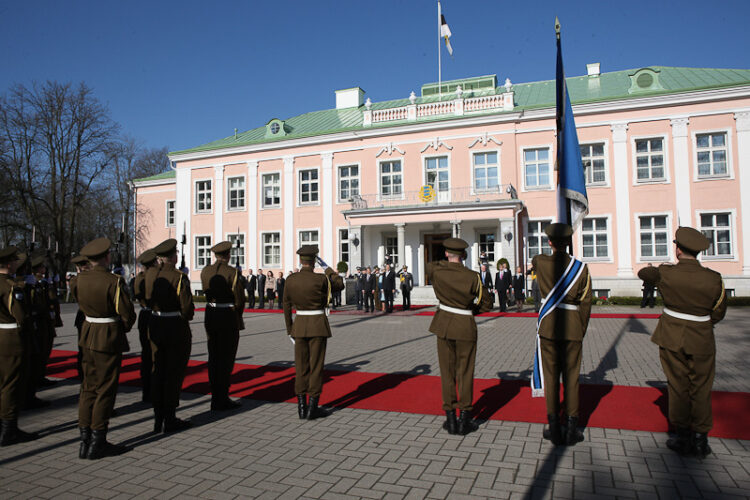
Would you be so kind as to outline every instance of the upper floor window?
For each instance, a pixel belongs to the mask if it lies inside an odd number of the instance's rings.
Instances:
[[[241,210],[245,208],[245,177],[230,177],[227,182],[228,186],[228,207],[227,205],[228,210]]]
[[[300,204],[314,204],[318,202],[319,196],[318,169],[308,169],[306,170],[300,170],[299,174],[300,190]]]
[[[263,196],[263,208],[280,207],[280,193],[281,187],[280,174],[277,173],[262,174]]]
[[[659,215],[655,216],[643,216],[639,217],[640,240],[641,258],[667,257],[669,253],[669,238],[666,215]]]
[[[603,143],[589,144],[580,146],[581,153],[585,175],[586,185],[601,185],[606,183],[606,168]]]
[[[431,186],[438,192],[447,192],[449,189],[449,176],[448,157],[446,156],[425,158],[425,184]]]
[[[733,255],[732,248],[732,238],[731,213],[714,213],[710,214],[700,214],[701,226],[701,231],[710,242],[709,248],[704,252],[703,256],[726,257],[730,257]]]
[[[358,165],[351,165],[347,166],[339,166],[339,201],[347,201],[355,196],[359,195],[359,169]]]
[[[195,182],[196,190],[196,213],[210,213],[212,209],[212,180],[200,180]]]
[[[530,259],[536,255],[540,254],[551,255],[552,251],[547,236],[544,232],[544,229],[552,222],[549,220],[544,220],[542,221],[529,221],[527,228],[527,240],[528,256]]]
[[[238,266],[244,267],[245,263],[245,235],[241,233],[239,234],[228,234],[227,238],[232,244],[230,255],[230,260],[229,264],[233,266],[240,265]]]
[[[526,188],[547,187],[550,185],[549,148],[542,148],[538,149],[528,149],[524,150],[524,175]]]
[[[698,174],[699,178],[716,177],[722,177],[728,175],[727,158],[727,144],[726,133],[696,134],[696,147]]]
[[[647,139],[639,139],[635,140],[636,157],[637,179],[640,182],[644,182],[665,179],[665,163],[664,138],[649,138]]]
[[[176,223],[176,200],[168,200],[166,203],[166,227],[174,227]]]
[[[481,152],[473,154],[474,184],[475,191],[496,190],[499,185],[499,179],[498,156],[497,152]]]
[[[211,236],[207,235],[208,236],[196,236],[195,241],[195,250],[196,262],[195,260],[196,269],[201,269],[210,263]]]
[[[608,229],[607,218],[601,218],[585,218],[582,222],[581,230],[582,238],[582,256],[585,258],[608,258]]]
[[[402,165],[400,160],[395,160],[391,161],[385,161],[380,163],[380,174],[381,196],[386,197],[401,196],[402,192]]]

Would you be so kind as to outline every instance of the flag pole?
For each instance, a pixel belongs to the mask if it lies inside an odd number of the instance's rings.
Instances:
[[[442,82],[441,73],[441,48],[440,44],[441,36],[441,5],[439,0],[438,0],[437,5],[438,9],[437,10],[438,44],[438,55],[439,89],[439,100],[442,100],[442,87],[441,80]]]

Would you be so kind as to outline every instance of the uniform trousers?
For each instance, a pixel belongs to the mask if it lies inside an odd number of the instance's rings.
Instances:
[[[142,387],[143,400],[150,400],[151,394],[152,357],[151,346],[148,334],[148,327],[151,316],[151,311],[142,308],[139,313],[138,322],[139,341],[141,346],[141,359],[140,372]]]
[[[570,417],[579,417],[579,380],[582,352],[582,341],[553,340],[542,337],[540,340],[546,404],[548,415],[560,415],[560,379],[562,375],[563,391],[563,405],[566,415]]]
[[[314,397],[318,397],[322,393],[323,379],[323,372],[327,342],[327,337],[301,337],[295,339],[295,395],[302,395],[307,394]]]
[[[715,354],[703,355],[690,355],[682,351],[674,351],[660,347],[660,360],[668,382],[669,420],[676,428],[689,429],[699,433],[708,433],[712,428],[711,391],[715,373]]]
[[[151,381],[151,400],[155,410],[174,410],[179,406],[180,394],[191,349],[191,335],[188,323],[182,318],[162,318],[153,315],[149,324],[149,335],[151,342],[153,365]]]
[[[81,385],[79,400],[79,427],[89,427],[93,430],[106,430],[114,407],[117,393],[122,357],[122,353],[99,352],[87,348],[83,348],[82,370],[84,375]]]
[[[477,341],[444,339],[437,337],[437,347],[441,377],[443,410],[447,411],[455,409],[469,411],[473,410],[473,388]]]
[[[5,420],[17,420],[19,405],[21,403],[23,391],[22,368],[24,357],[22,353],[10,355],[0,354],[0,419]]]
[[[209,381],[213,401],[224,402],[229,398],[229,389],[237,351],[239,338],[239,329],[237,323],[237,314],[233,308],[225,308],[219,309],[208,306],[205,316],[205,327],[207,336],[208,356],[208,369]]]

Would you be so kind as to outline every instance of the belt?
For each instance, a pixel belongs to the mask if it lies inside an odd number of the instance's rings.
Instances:
[[[470,310],[463,309],[451,307],[440,303],[439,305],[439,309],[442,310],[456,314],[469,316],[473,316],[473,312]]]
[[[0,329],[13,329],[20,328],[20,326],[18,324],[14,323],[0,323]]]
[[[166,312],[156,311],[152,311],[152,314],[159,317],[169,318],[176,317],[180,317],[181,313],[178,311]]]
[[[702,322],[711,321],[711,315],[700,316],[683,313],[678,312],[664,307],[663,310],[664,313],[673,317],[680,319],[698,322]]]
[[[211,307],[221,309],[225,309],[234,308],[234,304],[232,303],[222,303],[208,302],[207,305]]]
[[[153,310],[149,307],[145,307],[145,306],[141,308],[141,310],[146,312],[150,312]]]
[[[579,306],[577,305],[563,303],[561,302],[555,307],[557,308],[567,310],[575,311],[579,310]],[[545,301],[541,301],[541,305],[542,305],[546,302]]]
[[[322,315],[326,314],[325,310],[320,309],[322,310],[297,310],[296,313],[297,316],[305,316]]]
[[[105,318],[97,317],[93,317],[85,316],[85,320],[91,323],[103,324],[108,323],[116,323],[118,319],[117,317],[103,317]]]

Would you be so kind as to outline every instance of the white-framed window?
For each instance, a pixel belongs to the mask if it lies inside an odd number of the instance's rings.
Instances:
[[[281,182],[281,177],[280,173],[277,172],[273,173],[267,173],[262,175],[262,185],[263,193],[262,197],[263,199],[262,204],[263,208],[274,208],[280,206]]]
[[[201,269],[210,263],[210,249],[212,245],[210,235],[195,236],[195,256],[196,258],[195,263],[196,269]]]
[[[639,233],[640,257],[645,260],[655,259],[660,260],[669,256],[669,238],[668,215],[643,215],[638,217],[639,221]]]
[[[551,220],[539,220],[535,221],[529,221],[527,225],[527,240],[528,258],[530,259],[539,254],[552,255],[552,250],[549,244],[547,235],[544,233],[544,229],[551,223]]]
[[[585,174],[586,186],[592,186],[602,185],[606,184],[606,168],[605,147],[604,143],[595,143],[591,144],[585,144],[580,146],[581,154]]]
[[[732,213],[704,213],[700,214],[700,220],[701,224],[700,229],[709,241],[711,246],[702,254],[705,257],[721,257],[728,258],[733,256],[732,233]]]
[[[348,229],[339,229],[339,260],[348,263],[350,260],[350,250],[349,233]]]
[[[385,235],[383,239],[384,244],[385,256],[390,256],[392,261],[391,267],[397,264],[400,260],[398,252],[398,239],[396,235]]]
[[[549,148],[535,148],[533,149],[524,149],[523,153],[524,161],[524,176],[526,188],[550,187],[550,152]]]
[[[307,169],[299,171],[299,200],[300,204],[317,204],[319,199],[318,169]]]
[[[588,259],[609,259],[609,252],[608,219],[605,217],[593,217],[583,219],[581,229],[582,257]]]
[[[490,190],[497,190],[499,186],[499,168],[498,155],[497,151],[489,151],[487,152],[477,152],[472,154],[473,171],[474,181],[474,191],[479,192]]]
[[[635,139],[636,171],[637,182],[662,181],[666,179],[665,162],[665,149],[664,145],[665,141],[663,137],[657,137],[653,138],[647,138]]]
[[[355,196],[359,195],[359,166],[357,165],[338,166],[339,181],[338,198],[339,202],[347,202]]]
[[[212,180],[208,179],[200,180],[195,182],[195,191],[196,195],[195,202],[195,209],[196,213],[210,213],[212,210]]]
[[[228,194],[227,199],[227,210],[231,211],[234,210],[244,210],[245,206],[245,176],[237,176],[227,178],[227,190]]]
[[[496,232],[480,232],[478,235],[479,249],[480,257],[484,252],[489,264],[495,264],[495,252]]]
[[[425,173],[425,185],[429,185],[438,193],[444,193],[449,191],[449,171],[448,156],[438,156],[436,157],[427,157],[424,159]]]
[[[176,200],[166,200],[166,227],[174,227],[176,224]]]
[[[227,240],[231,242],[232,245],[230,253],[230,259],[229,263],[232,267],[238,265],[244,268],[245,264],[245,233],[236,233],[234,234],[227,234]],[[239,240],[239,246],[237,245]]]
[[[379,166],[380,170],[380,193],[382,198],[397,197],[402,196],[403,191],[402,160],[389,160],[380,162]]]
[[[280,267],[281,263],[281,238],[279,232],[269,232],[267,233],[262,233],[262,244],[263,266],[265,268],[269,267],[274,268]]]
[[[696,134],[695,138],[696,142],[696,159],[699,178],[721,177],[725,177],[729,175],[728,162],[728,155],[727,134],[724,132],[717,132],[713,133],[706,133]]]
[[[298,238],[299,246],[308,245],[312,245],[319,246],[319,230],[301,230],[298,234]]]

